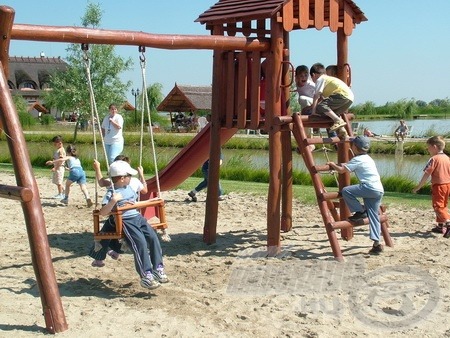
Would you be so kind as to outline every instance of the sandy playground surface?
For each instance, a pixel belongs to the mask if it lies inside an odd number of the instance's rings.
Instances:
[[[278,258],[264,258],[266,239],[265,198],[231,193],[225,201],[220,202],[217,244],[207,246],[202,241],[205,195],[200,194],[198,203],[184,203],[186,191],[164,192],[171,242],[162,242],[167,273],[171,281],[155,290],[149,291],[140,287],[131,254],[124,254],[119,261],[107,260],[104,268],[92,268],[87,253],[92,241],[92,225],[91,210],[86,208],[79,188],[74,186],[69,207],[51,199],[56,190],[49,177],[37,178],[44,211],[55,271],[69,328],[60,337],[378,337],[385,334],[394,337],[450,337],[450,261],[448,257],[450,240],[430,232],[433,216],[431,208],[424,210],[408,209],[400,205],[390,205],[388,211],[395,248],[388,248],[379,256],[367,256],[371,244],[366,227],[356,229],[354,239],[347,242],[339,240],[346,260],[342,264],[334,261],[317,207],[304,206],[300,200],[295,203],[293,231],[283,234],[283,250]],[[45,324],[31,261],[26,229],[20,202],[1,199],[0,272],[0,337],[32,337],[45,335]],[[3,174],[0,184],[16,184],[12,174]]]

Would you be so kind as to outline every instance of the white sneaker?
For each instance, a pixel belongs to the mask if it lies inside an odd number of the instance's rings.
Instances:
[[[160,283],[166,283],[170,281],[165,273],[163,266],[154,270],[153,271],[153,276],[156,281]]]
[[[155,280],[152,274],[147,274],[146,276],[141,279],[140,284],[143,287],[149,289],[155,289],[159,287],[160,285],[160,283]]]
[[[333,131],[340,128],[341,127],[346,125],[346,123],[343,119],[339,118],[339,120],[335,121],[333,125],[330,128],[331,131]]]

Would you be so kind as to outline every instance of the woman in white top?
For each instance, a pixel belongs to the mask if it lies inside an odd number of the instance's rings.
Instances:
[[[111,104],[109,107],[109,115],[106,115],[102,122],[101,129],[104,140],[109,165],[114,161],[115,157],[122,153],[124,146],[124,140],[122,132],[123,128],[123,117],[119,114],[117,109],[115,105]]]

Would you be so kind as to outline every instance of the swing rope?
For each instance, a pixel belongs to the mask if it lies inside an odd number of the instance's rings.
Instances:
[[[157,197],[161,199],[161,193],[159,177],[156,154],[152,124],[150,108],[147,90],[146,77],[146,68],[145,47],[140,45],[139,50],[141,52],[140,61],[141,70],[142,78],[142,107],[144,107],[147,112],[148,119],[149,123],[149,131],[151,142],[153,159],[155,171],[155,175],[157,187]],[[141,112],[141,116],[140,147],[140,155],[139,162],[142,166],[142,157],[144,126],[144,112]]]
[[[91,117],[91,122],[93,130],[94,153],[94,157],[98,162],[98,153],[96,137],[96,128],[98,125],[99,131],[101,128],[100,119],[95,98],[95,94],[93,89],[92,80],[90,69],[91,63],[88,52],[89,48],[88,44],[82,43],[81,47],[84,53],[83,59],[85,64],[86,75],[88,86],[89,93],[90,97]],[[100,131],[100,137],[103,150],[107,167],[109,168],[108,158],[104,141],[103,135]],[[97,210],[98,202],[98,183],[96,178],[95,180],[95,207]],[[114,194],[114,185],[111,184],[111,187]]]
[[[149,121],[148,125],[152,148],[152,152],[155,171],[155,176],[157,187],[157,198],[161,199],[161,192],[160,185],[158,168],[157,164],[156,151],[153,132],[150,107],[147,90],[146,77],[146,69],[145,46],[139,46],[139,51],[141,52],[140,61],[141,70],[142,78],[142,107],[144,107],[147,112],[148,121]],[[144,127],[144,113],[145,112],[141,111],[141,116],[140,149],[140,155],[139,162],[142,166],[143,141]],[[168,233],[166,228],[162,229],[161,239],[166,242],[171,241],[171,237]]]

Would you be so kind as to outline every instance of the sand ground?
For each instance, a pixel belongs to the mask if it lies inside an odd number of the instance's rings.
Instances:
[[[162,242],[166,269],[171,282],[151,291],[141,288],[131,254],[123,254],[118,262],[108,258],[104,268],[93,268],[87,253],[92,243],[92,210],[86,207],[78,187],[74,187],[69,205],[65,206],[51,198],[56,190],[49,177],[37,177],[55,272],[69,329],[57,336],[66,337],[319,337],[378,337],[382,334],[394,337],[450,337],[450,261],[448,257],[450,240],[430,232],[434,219],[432,210],[411,209],[401,205],[389,205],[390,230],[396,245],[377,256],[367,255],[371,245],[367,228],[358,228],[352,241],[339,240],[346,262],[338,263],[333,258],[318,208],[295,200],[293,216],[294,230],[282,234],[282,253],[277,257],[265,259],[266,231],[266,197],[230,193],[225,201],[220,202],[217,243],[208,246],[201,241],[204,218],[205,195],[200,194],[198,203],[184,203],[186,191],[173,191],[164,193],[171,242]],[[19,202],[1,199],[0,270],[0,337],[31,337],[46,335],[40,299],[32,264],[23,213]],[[4,174],[0,184],[16,184],[12,174]]]

